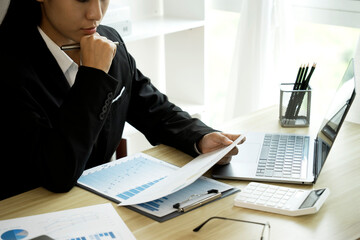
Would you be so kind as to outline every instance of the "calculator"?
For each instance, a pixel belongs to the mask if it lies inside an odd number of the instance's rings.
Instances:
[[[234,200],[234,206],[258,210],[292,216],[297,216],[317,213],[329,195],[331,191],[327,188],[311,190],[306,190],[277,186],[269,184],[250,182],[241,192],[237,194]]]

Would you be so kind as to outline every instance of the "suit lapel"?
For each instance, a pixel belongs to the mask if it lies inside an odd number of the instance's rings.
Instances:
[[[51,96],[53,96],[57,103],[57,104],[61,105],[65,95],[67,94],[70,88],[65,76],[62,71],[56,60],[52,54],[47,47],[36,27],[33,32],[32,42],[31,47],[32,51],[30,54],[30,59],[38,75],[39,79],[41,83],[45,88]]]

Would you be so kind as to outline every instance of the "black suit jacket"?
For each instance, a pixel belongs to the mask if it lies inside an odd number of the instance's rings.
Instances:
[[[46,46],[37,29],[33,27],[23,39],[1,36],[3,40],[1,51],[1,108],[4,114],[2,128],[4,143],[1,152],[0,199],[40,186],[55,192],[64,192],[70,190],[76,183],[83,170],[109,161],[121,139],[125,122],[126,121],[142,132],[153,145],[163,143],[177,148],[196,157],[193,147],[194,143],[207,133],[214,131],[199,120],[191,118],[188,114],[170,102],[164,94],[160,93],[136,67],[135,61],[127,51],[125,45],[119,45],[109,73],[87,67],[80,67],[74,84],[71,88],[55,59]],[[100,26],[97,32],[113,41],[123,41],[116,31],[108,27]],[[122,96],[118,96],[123,88]]]

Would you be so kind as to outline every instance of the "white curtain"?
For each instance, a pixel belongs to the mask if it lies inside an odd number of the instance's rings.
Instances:
[[[242,115],[279,102],[279,82],[295,82],[296,74],[291,67],[294,58],[291,53],[293,42],[293,26],[291,1],[285,0],[243,0],[241,10],[233,62],[228,89],[227,100],[227,104],[225,116],[229,119]]]

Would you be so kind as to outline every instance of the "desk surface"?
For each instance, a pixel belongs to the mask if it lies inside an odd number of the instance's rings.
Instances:
[[[315,186],[285,185],[286,186],[307,189],[326,187],[330,188],[331,194],[317,214],[297,217],[291,217],[234,207],[233,202],[235,194],[197,209],[163,223],[159,223],[124,207],[118,207],[113,203],[115,208],[137,239],[215,239],[259,239],[262,228],[256,225],[220,220],[213,220],[197,233],[191,230],[211,216],[219,216],[261,222],[269,222],[271,226],[271,239],[356,239],[360,237],[360,144],[360,125],[345,122]],[[75,186],[70,192],[61,194],[52,193],[42,188],[38,188],[28,192],[0,201],[0,220],[80,207],[109,202],[105,199]],[[313,132],[317,130],[316,122],[308,128],[280,128],[277,119],[277,107],[272,107],[257,112],[249,116],[240,118],[220,127],[227,131],[238,132],[242,130],[251,131],[292,132],[304,134]],[[192,158],[187,155],[167,146],[161,145],[144,152],[153,156],[180,166],[185,164]],[[247,185],[246,181],[223,181],[241,188]]]

